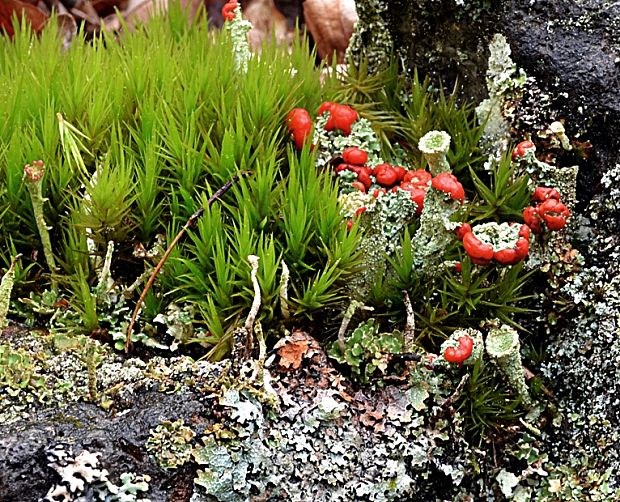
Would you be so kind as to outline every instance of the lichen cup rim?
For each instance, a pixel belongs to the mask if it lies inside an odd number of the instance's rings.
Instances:
[[[487,336],[485,345],[487,353],[494,358],[500,358],[508,355],[514,352],[517,348],[519,344],[519,338],[517,332],[505,326],[502,327],[491,330]]]
[[[444,153],[448,151],[450,145],[451,139],[450,135],[444,131],[433,130],[428,132],[419,140],[418,147],[421,152],[429,154]]]

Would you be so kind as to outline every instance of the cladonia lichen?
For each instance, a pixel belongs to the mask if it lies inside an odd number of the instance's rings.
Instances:
[[[515,329],[505,324],[492,323],[486,338],[486,351],[498,368],[505,376],[513,390],[522,398],[523,403],[527,406],[531,406],[532,400],[525,380],[523,367],[520,352],[520,342],[519,337]]]
[[[451,138],[449,134],[444,131],[430,131],[419,140],[418,147],[420,151],[424,154],[425,158],[428,163],[430,172],[434,176],[443,172],[451,172],[451,168],[446,158],[450,145]]]
[[[486,81],[489,97],[481,102],[475,110],[480,123],[486,125],[481,140],[481,146],[486,153],[500,159],[502,152],[507,150],[510,137],[510,124],[515,105],[523,90],[526,79],[525,72],[517,67],[510,57],[511,49],[504,36],[500,34],[495,34],[489,45],[489,55]]]

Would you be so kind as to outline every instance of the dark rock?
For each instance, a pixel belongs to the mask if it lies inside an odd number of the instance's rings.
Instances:
[[[481,1],[466,1],[459,7],[454,0],[390,1],[386,19],[396,46],[406,55],[406,64],[409,70],[416,67],[423,75],[427,75],[449,88],[458,81],[465,97],[479,101],[486,95],[485,76],[489,40],[493,34],[499,32],[505,35],[512,49],[515,62],[537,81],[542,90],[552,96],[552,106],[557,118],[566,118],[567,134],[572,135],[585,130],[584,137],[592,141],[594,148],[590,161],[582,165],[580,196],[584,202],[591,197],[604,166],[620,161],[620,32],[620,3],[596,0],[572,1],[543,0]]]
[[[144,448],[151,429],[155,429],[162,421],[183,419],[195,428],[199,417],[209,415],[195,394],[165,394],[154,391],[143,391],[136,396],[133,409],[113,417],[93,403],[78,403],[62,410],[50,409],[41,412],[27,421],[21,421],[2,427],[0,441],[0,497],[3,502],[28,502],[41,500],[52,486],[61,481],[59,475],[49,466],[46,451],[50,448],[59,445],[71,448],[77,456],[83,449],[92,453],[101,452],[99,467],[109,470],[108,479],[117,484],[121,473],[148,474],[151,478],[148,498],[154,502],[164,502],[172,491],[171,485],[183,484],[181,478],[190,476],[190,482],[193,482],[193,473],[188,473],[183,470],[168,474],[156,465]],[[190,498],[174,498],[179,502]]]

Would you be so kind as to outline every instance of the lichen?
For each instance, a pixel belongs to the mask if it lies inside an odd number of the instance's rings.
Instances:
[[[365,151],[368,155],[368,165],[377,165],[383,162],[381,155],[381,148],[380,143],[370,123],[367,119],[361,118],[355,121],[351,127],[351,134],[345,136],[339,130],[325,131],[325,125],[329,117],[329,113],[324,113],[316,118],[313,139],[313,144],[317,145],[316,150],[316,164],[319,169],[324,168],[328,166],[333,156],[341,154],[345,148],[353,146],[357,147]]]
[[[346,51],[346,58],[351,60],[355,66],[359,67],[362,62],[367,62],[369,75],[373,75],[385,68],[388,63],[390,55],[395,49],[393,40],[384,15],[390,4],[377,0],[359,0],[355,2],[358,20]]]
[[[387,257],[392,256],[397,252],[400,240],[400,236],[406,225],[413,219],[416,209],[416,205],[411,199],[409,193],[402,190],[398,190],[376,198],[368,195],[358,196],[360,195],[349,196],[344,206],[344,211],[349,211],[352,206],[351,200],[367,203],[365,211],[359,215],[363,235],[360,247],[362,258],[360,272],[351,278],[348,284],[348,288],[352,298],[362,300],[366,298],[378,275],[383,274],[386,269]]]
[[[492,323],[486,338],[485,344],[487,353],[505,377],[512,388],[522,399],[523,403],[527,406],[532,406],[532,401],[527,384],[525,380],[523,367],[520,352],[520,342],[519,337],[515,329],[505,324]]]
[[[173,469],[183,465],[191,459],[192,455],[192,449],[191,440],[194,438],[195,434],[191,429],[185,426],[183,420],[180,419],[174,422],[165,421],[158,425],[156,429],[151,431],[151,435],[147,441],[146,446],[147,451],[154,457],[159,466],[165,469]]]
[[[454,232],[458,224],[449,220],[458,208],[458,202],[454,201],[445,193],[430,186],[427,191],[424,202],[424,207],[420,219],[420,226],[412,238],[412,244],[414,252],[414,271],[421,278],[435,274],[446,266],[444,255],[446,249],[455,239]]]
[[[494,250],[510,249],[514,248],[519,236],[519,232],[521,225],[512,225],[505,222],[500,224],[493,222],[488,222],[473,226],[472,231],[479,240],[492,246]]]
[[[419,150],[424,154],[425,158],[428,163],[430,172],[434,176],[443,172],[452,172],[446,157],[449,149],[451,138],[449,134],[444,131],[430,131],[423,136],[419,141],[418,146]]]
[[[0,282],[0,328],[4,327],[6,320],[6,316],[8,312],[10,304],[11,295],[13,287],[15,275],[15,269],[16,263],[20,256],[19,254],[12,261],[7,271],[3,276]]]
[[[234,10],[234,19],[226,22],[225,25],[231,37],[236,71],[247,72],[248,66],[248,62],[251,56],[248,38],[248,34],[252,27],[252,23],[243,19],[242,14],[240,2]]]
[[[481,102],[475,110],[480,123],[486,125],[480,142],[484,152],[500,159],[502,152],[507,150],[510,137],[510,124],[513,118],[515,106],[523,92],[526,76],[522,69],[518,69],[510,57],[511,49],[504,36],[496,33],[489,44],[489,55],[486,81],[489,97]]]
[[[71,447],[63,444],[58,444],[46,451],[49,466],[60,476],[61,482],[51,487],[44,498],[46,502],[94,501],[115,502],[149,502],[148,498],[142,498],[140,494],[149,490],[150,476],[137,476],[132,473],[121,473],[119,486],[108,479],[109,471],[99,468],[99,459],[100,453],[92,453],[86,449],[75,455]]]

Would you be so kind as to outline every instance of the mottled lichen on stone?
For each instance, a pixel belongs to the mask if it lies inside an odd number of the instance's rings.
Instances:
[[[346,51],[346,58],[351,60],[355,66],[359,67],[361,63],[367,61],[369,74],[373,75],[379,72],[387,66],[390,56],[395,49],[402,51],[403,50],[395,47],[385,16],[390,4],[376,0],[357,0],[356,5],[358,20]]]
[[[164,469],[174,469],[187,463],[192,457],[192,453],[193,447],[191,442],[195,435],[193,431],[185,425],[183,419],[173,421],[164,421],[153,430],[152,429],[146,444],[146,449],[153,457],[159,466]]]
[[[99,459],[100,453],[92,453],[87,450],[82,450],[77,456],[73,452],[71,446],[61,444],[57,444],[46,450],[46,455],[49,462],[48,466],[54,470],[61,478],[61,482],[51,487],[43,500],[47,502],[61,502],[99,500],[108,502],[150,502],[148,498],[143,498],[141,494],[149,490],[150,477],[146,475],[136,475],[127,471],[120,475],[120,485],[115,484],[108,478],[109,472],[105,469],[99,468]]]

